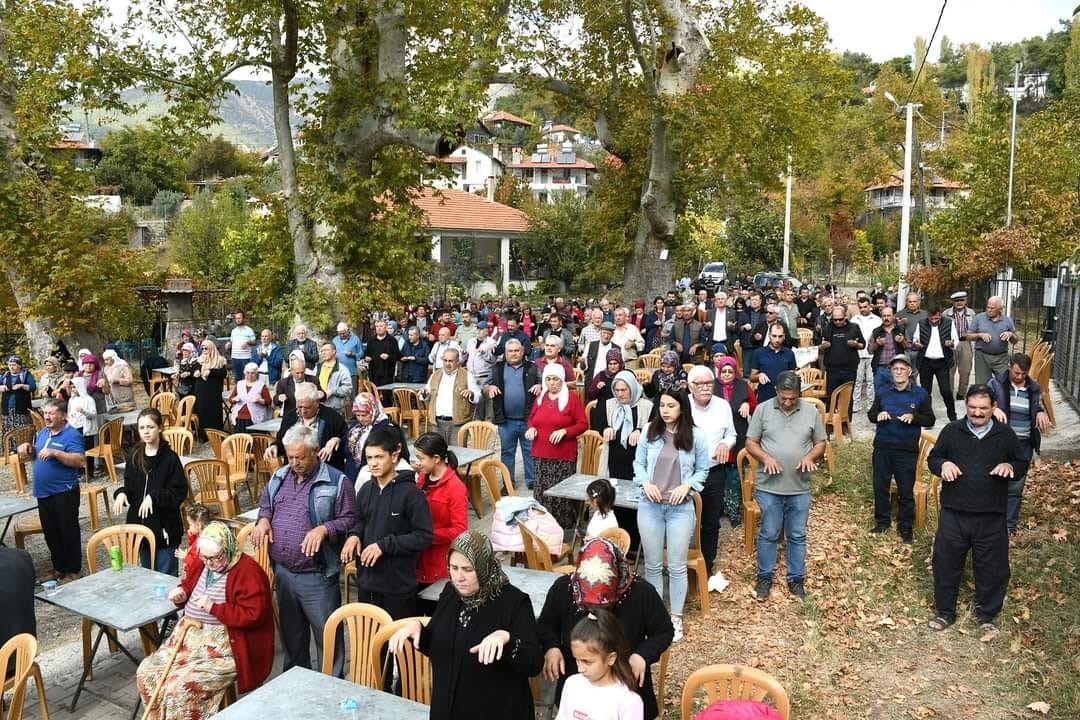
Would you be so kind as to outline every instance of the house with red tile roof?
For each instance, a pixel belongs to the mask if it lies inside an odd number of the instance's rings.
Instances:
[[[571,144],[553,145],[540,143],[532,154],[527,156],[515,154],[509,165],[511,173],[526,184],[531,191],[534,199],[541,202],[554,202],[556,196],[562,192],[575,192],[581,195],[587,195],[590,189],[590,180],[598,173],[595,165],[576,154]]]
[[[867,212],[879,215],[883,219],[887,219],[902,212],[903,202],[903,177],[899,174],[892,174],[885,181],[864,186],[864,194]],[[962,183],[926,172],[925,200],[928,214],[950,206],[959,198],[968,196],[968,188]],[[915,185],[917,178],[913,178],[912,188],[911,207],[915,209],[917,198],[917,189]]]

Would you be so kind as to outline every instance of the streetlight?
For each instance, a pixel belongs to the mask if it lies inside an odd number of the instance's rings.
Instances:
[[[783,255],[782,272],[786,277],[790,272],[790,237],[791,215],[792,191],[792,162],[791,155],[789,152],[787,160],[786,193],[785,208],[785,219],[783,241]]]
[[[903,187],[903,195],[899,263],[898,297],[906,296],[906,284],[905,279],[908,269],[909,243],[910,235],[911,189],[912,150],[913,140],[913,114],[915,109],[921,107],[921,104],[911,103],[901,106],[893,95],[885,90],[884,95],[886,99],[893,103],[898,112],[903,107],[906,111],[905,153]]]

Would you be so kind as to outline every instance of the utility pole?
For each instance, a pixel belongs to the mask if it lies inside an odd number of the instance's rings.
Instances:
[[[1013,102],[1012,115],[1009,171],[1006,227],[1011,227],[1012,217],[1012,203],[1015,159],[1016,139],[1017,117],[1017,109],[1019,94],[1019,76],[1021,65],[1021,60],[1016,60],[1014,67]]]
[[[918,183],[916,200],[919,220],[919,240],[922,246],[924,265],[930,266],[930,254],[927,231],[928,222],[925,191],[926,185],[921,153],[921,144],[917,125],[913,128],[914,162],[914,166],[918,174]]]
[[[785,218],[783,241],[783,253],[782,272],[785,276],[790,273],[790,238],[791,216],[792,192],[792,162],[790,152],[788,155],[786,185]]]
[[[908,271],[908,264],[910,232],[911,198],[911,181],[913,142],[913,115],[916,104],[908,103],[906,107],[906,122],[904,164],[903,197],[899,261],[898,298],[906,296],[907,287],[906,282],[906,275]]]

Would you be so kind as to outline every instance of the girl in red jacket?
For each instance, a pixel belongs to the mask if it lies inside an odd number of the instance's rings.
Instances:
[[[429,432],[419,436],[414,445],[414,463],[417,470],[417,485],[427,500],[431,514],[434,539],[431,546],[420,555],[417,565],[417,578],[420,590],[439,580],[448,578],[447,558],[451,542],[459,535],[468,529],[467,504],[467,493],[465,485],[458,475],[456,457],[449,450],[445,438],[435,433]],[[429,615],[434,611],[435,603],[418,599],[418,609]]]

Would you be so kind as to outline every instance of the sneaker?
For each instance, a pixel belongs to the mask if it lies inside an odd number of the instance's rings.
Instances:
[[[887,532],[890,528],[890,525],[886,524],[877,524],[874,528],[869,531],[873,534],[878,534]]]
[[[670,616],[674,631],[673,642],[677,642],[683,639],[682,617],[674,614]]]
[[[806,594],[803,581],[800,579],[788,583],[788,588],[790,593],[801,600],[805,600]]]
[[[998,627],[991,622],[987,621],[981,623],[979,627],[982,634],[979,638],[980,642],[987,643],[995,639],[1000,633]]]
[[[763,601],[768,599],[772,584],[772,579],[767,577],[758,577],[755,589],[756,600]]]

